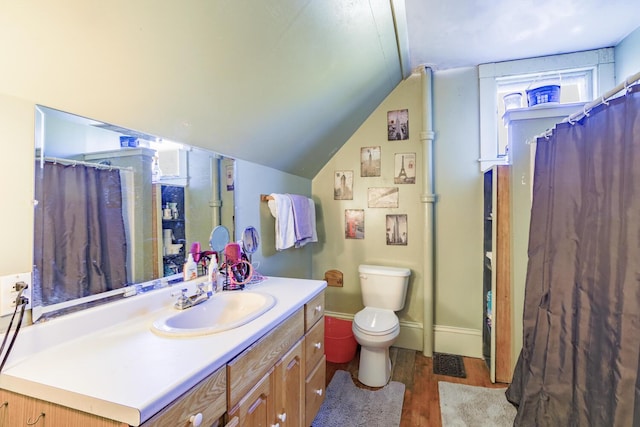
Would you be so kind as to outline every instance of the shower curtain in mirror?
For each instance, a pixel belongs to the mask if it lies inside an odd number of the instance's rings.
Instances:
[[[640,114],[640,90],[635,85],[626,94],[597,107],[576,124],[560,123],[549,138],[538,138],[536,154],[523,323],[523,345],[507,396],[518,408],[515,426],[640,426],[640,383],[638,374],[640,361]]]
[[[122,207],[120,171],[77,165],[72,166],[45,162],[42,168],[36,164],[36,197],[38,201],[35,213],[35,234],[34,255],[37,278],[43,292],[40,296],[43,305],[49,305],[122,287],[126,282],[126,243]]]

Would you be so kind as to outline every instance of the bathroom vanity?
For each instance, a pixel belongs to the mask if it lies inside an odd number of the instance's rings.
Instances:
[[[174,311],[175,291],[185,283],[57,318],[21,330],[12,353],[0,377],[0,420],[3,425],[35,425],[45,417],[46,425],[85,426],[235,425],[239,426],[266,425],[293,426],[310,425],[324,399],[325,377],[324,334],[324,281],[268,277],[266,281],[253,286],[252,290],[272,294],[277,302],[271,309],[248,323],[230,330],[202,336],[169,338],[152,332],[151,326],[155,320]],[[193,281],[185,284],[192,288],[198,284]]]

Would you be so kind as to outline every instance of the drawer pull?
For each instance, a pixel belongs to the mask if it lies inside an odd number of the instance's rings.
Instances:
[[[203,415],[200,413],[191,416],[189,420],[191,425],[195,427],[196,427],[200,426],[203,420]]]
[[[320,342],[316,342],[314,345],[315,348],[320,349],[321,349],[322,345],[322,343]]]
[[[280,421],[285,422],[286,422],[286,418],[287,418],[286,412],[278,415],[277,416],[277,417]]]
[[[280,424],[278,423],[274,424],[272,424],[271,427],[280,427]]]
[[[322,396],[323,394],[323,389],[321,388],[316,390],[315,389],[315,393],[319,396]]]
[[[315,308],[316,313],[317,312],[321,312],[322,311],[322,307],[321,305],[317,305]]]

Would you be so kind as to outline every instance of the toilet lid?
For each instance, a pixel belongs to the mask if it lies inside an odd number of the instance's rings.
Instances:
[[[382,335],[387,333],[398,327],[399,323],[398,319],[394,312],[390,310],[366,307],[354,316],[354,325],[366,333],[374,335]]]

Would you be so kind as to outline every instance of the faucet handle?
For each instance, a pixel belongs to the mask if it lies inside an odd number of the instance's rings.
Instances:
[[[187,288],[183,288],[179,291],[170,292],[172,293],[170,294],[173,298],[173,296],[177,296],[181,294],[181,298],[186,298],[186,293],[188,290]]]
[[[191,302],[189,298],[188,298],[186,294],[188,290],[187,288],[183,288],[178,292],[174,292],[170,295],[173,296],[180,294],[180,295],[174,305],[174,307],[178,308],[179,309],[183,309],[189,307]]]

